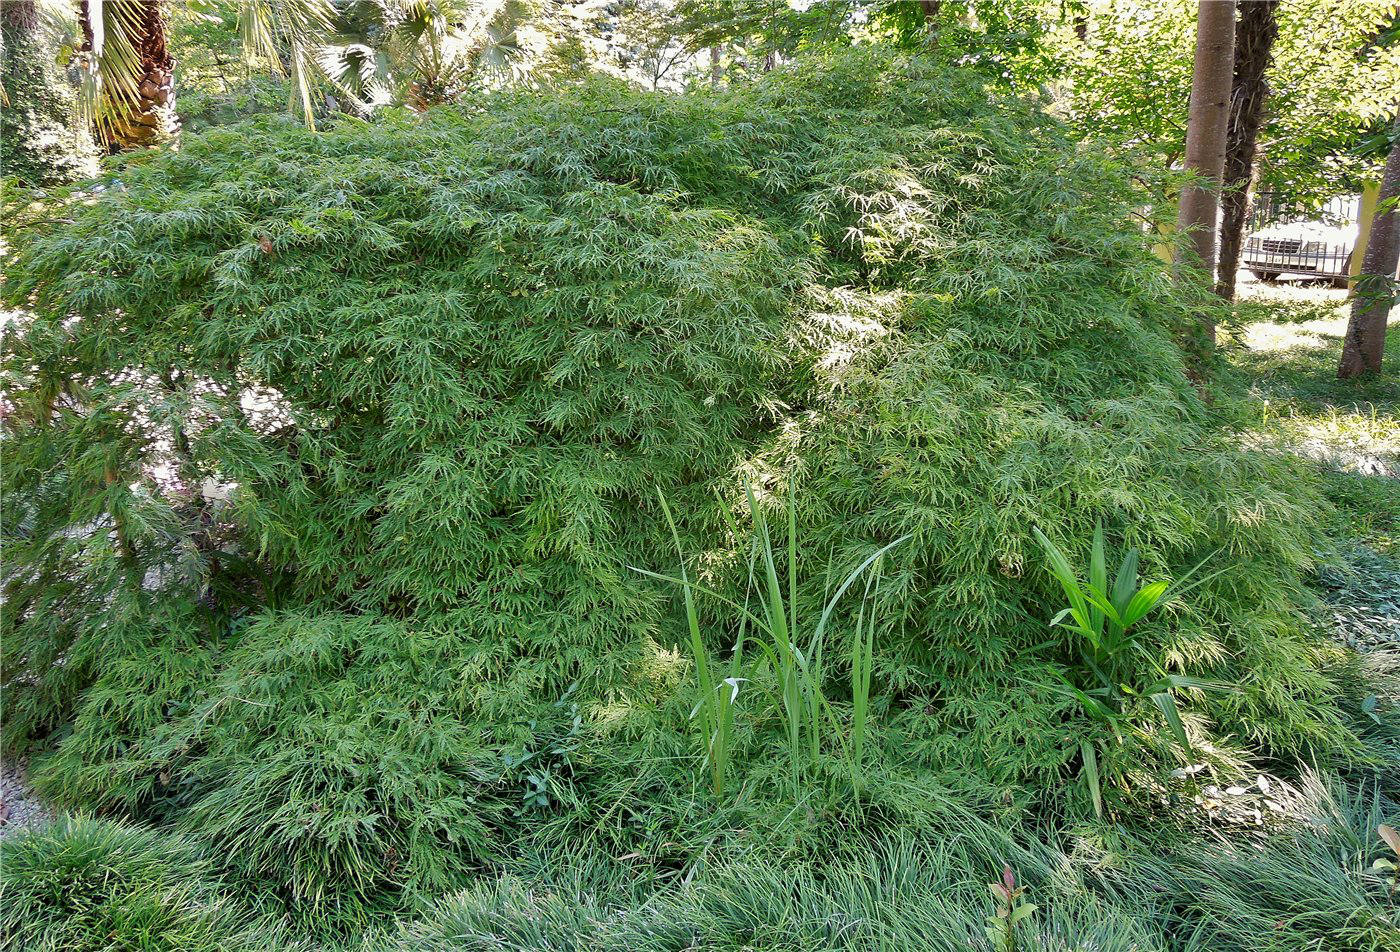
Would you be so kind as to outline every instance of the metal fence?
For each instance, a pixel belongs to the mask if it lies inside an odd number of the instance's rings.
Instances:
[[[1286,205],[1278,195],[1264,191],[1255,198],[1241,264],[1263,279],[1271,279],[1285,273],[1344,279],[1349,273],[1354,241],[1317,240],[1302,230],[1295,236],[1287,233],[1289,223],[1313,222],[1339,227],[1354,226],[1359,216],[1359,197],[1345,196],[1332,199],[1322,208],[1304,212]],[[1268,228],[1276,233],[1266,238],[1255,233]]]
[[[1252,204],[1249,231],[1255,231],[1271,225],[1293,221],[1313,220],[1336,225],[1356,225],[1360,214],[1360,197],[1356,195],[1334,197],[1319,209],[1302,209],[1289,203],[1278,193],[1263,191],[1255,194]]]

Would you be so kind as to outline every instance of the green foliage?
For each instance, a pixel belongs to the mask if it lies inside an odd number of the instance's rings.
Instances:
[[[257,921],[221,897],[209,865],[186,840],[122,824],[78,818],[40,829],[20,832],[6,839],[0,877],[0,947],[38,952],[107,952],[139,949],[143,952],[251,952],[285,947],[278,931]]]
[[[996,912],[986,920],[985,934],[997,952],[1014,952],[1021,947],[1018,940],[1020,923],[1034,914],[1037,907],[1025,899],[1026,887],[1018,886],[1013,869],[1009,866],[1005,866],[1000,881],[988,884],[996,905]]]
[[[1165,902],[1159,913],[1169,930],[1190,930],[1197,948],[1283,950],[1307,948],[1393,952],[1400,948],[1400,912],[1388,901],[1384,882],[1368,870],[1372,860],[1384,847],[1375,835],[1376,828],[1395,809],[1373,789],[1350,790],[1310,775],[1300,791],[1308,805],[1306,826],[1290,835],[1271,838],[1259,848],[1241,842],[1182,848],[1156,861],[1143,854],[1134,860],[1136,885],[1126,887],[1141,897],[1143,881],[1162,883]]]
[[[1172,602],[1212,576],[1187,582],[1205,564],[1201,562],[1174,583],[1163,580],[1138,586],[1139,551],[1131,548],[1122,558],[1110,588],[1102,525],[1095,526],[1087,580],[1081,580],[1062,550],[1037,528],[1032,530],[1070,604],[1051,621],[1051,627],[1062,626],[1079,636],[1078,650],[1083,674],[1091,685],[1082,687],[1065,677],[1066,687],[1088,715],[1111,728],[1114,748],[1122,747],[1124,732],[1141,733],[1136,722],[1148,701],[1155,706],[1183,751],[1189,756],[1193,752],[1172,691],[1182,689],[1209,689],[1222,687],[1189,676],[1169,673],[1138,640],[1142,630],[1134,627],[1156,609]],[[1109,751],[1101,747],[1097,753],[1087,740],[1081,744],[1085,773],[1097,814],[1103,815],[1100,757]]]
[[[1270,90],[1260,140],[1258,189],[1273,191],[1278,199],[1304,210],[1317,209],[1334,196],[1356,192],[1360,179],[1376,172],[1376,156],[1369,146],[1378,120],[1387,115],[1400,74],[1400,49],[1383,37],[1394,16],[1393,5],[1383,0],[1291,0],[1278,8],[1279,31],[1267,77]],[[1138,159],[1151,169],[1165,170],[1180,164],[1184,153],[1195,36],[1195,5],[1184,0],[1166,0],[1138,7],[1094,5],[1085,10],[1083,38],[1064,30],[1050,41],[1067,64],[1062,103],[1082,134]]]
[[[1100,730],[1059,688],[1073,651],[1044,637],[1057,582],[1033,560],[1032,524],[1083,539],[1097,523],[1139,550],[1144,573],[1167,577],[1214,551],[1222,574],[1158,615],[1138,643],[1156,664],[1239,686],[1191,700],[1181,719],[1227,753],[1330,759],[1353,742],[1324,667],[1340,654],[1314,641],[1300,613],[1319,502],[1302,470],[1240,445],[1188,381],[1175,335],[1201,304],[1173,286],[1130,222],[1135,195],[1126,174],[1026,102],[987,90],[983,76],[865,47],[813,61],[743,88],[663,97],[599,79],[562,90],[495,93],[463,108],[339,123],[318,135],[270,117],[188,138],[177,153],[148,153],[114,165],[106,190],[55,207],[11,243],[4,298],[27,311],[5,343],[7,455],[2,499],[8,565],[0,648],[11,747],[79,718],[39,778],[83,805],[138,812],[207,844],[236,880],[282,901],[308,924],[340,929],[491,868],[586,844],[639,859],[645,881],[677,879],[712,851],[759,839],[776,858],[811,858],[856,828],[937,831],[950,790],[978,805],[1058,807],[1082,743]],[[752,473],[755,501],[788,497],[788,537],[844,579],[888,545],[877,592],[838,604],[824,630],[854,646],[877,612],[877,643],[837,652],[791,696],[811,782],[801,803],[778,806],[792,733],[781,717],[731,725],[735,797],[717,807],[696,794],[696,747],[685,731],[688,629],[673,587],[626,570],[668,571],[679,544],[705,587],[739,601],[748,582],[747,541],[723,516],[744,497],[738,473]],[[848,673],[865,704],[860,811],[839,749],[818,730]],[[789,556],[780,605],[771,597],[781,555],[763,563],[766,620],[821,617],[830,592]],[[1141,777],[1161,779],[1175,752],[1158,738],[1121,749]],[[697,618],[709,657],[733,644],[739,620]],[[1000,864],[972,878],[967,934],[981,935],[986,879]],[[658,486],[675,508],[674,536],[655,497]],[[150,665],[166,637],[180,652]]]
[[[626,873],[595,857],[543,879],[510,878],[479,883],[372,946],[390,952],[413,949],[440,952],[506,948],[529,950],[792,950],[927,950],[1006,949],[1008,920],[1014,919],[1015,948],[1023,950],[1211,950],[1215,952],[1317,948],[1390,952],[1397,948],[1397,910],[1387,902],[1385,881],[1368,867],[1385,847],[1374,834],[1375,823],[1395,805],[1313,779],[1296,792],[1307,817],[1289,829],[1239,842],[1203,843],[1086,836],[1063,842],[1046,842],[998,829],[969,814],[945,815],[955,833],[920,842],[850,840],[815,861],[776,865],[758,856],[726,856],[697,871],[687,883],[658,894],[628,894]],[[989,902],[987,880],[997,880]],[[1017,871],[1008,885],[1006,868]]]
[[[412,949],[439,952],[507,947],[528,950],[640,950],[644,952],[684,949],[779,952],[885,949],[960,950],[982,947],[987,892],[981,880],[993,874],[983,850],[1008,849],[1042,874],[1058,859],[1059,902],[1034,923],[1022,921],[1023,949],[1089,948],[1115,951],[1165,948],[1149,941],[1150,932],[1119,909],[1096,901],[1084,887],[1083,868],[1061,853],[1034,847],[1023,851],[1009,837],[971,821],[961,836],[928,846],[896,841],[840,850],[818,862],[777,867],[747,858],[730,858],[700,872],[690,884],[643,901],[616,903],[598,889],[599,876],[586,873],[539,885],[514,879],[481,885],[442,902],[424,921],[410,925],[382,945],[386,952]]]
[[[34,3],[14,2],[0,11],[0,85],[5,97],[0,114],[0,143],[4,156],[3,174],[30,188],[63,185],[96,173],[96,154],[89,136],[76,127],[75,94],[57,63],[58,50]]]
[[[288,93],[286,82],[261,75],[252,75],[242,81],[191,89],[181,88],[177,104],[182,131],[186,134],[203,132],[214,127],[243,121],[257,115],[278,114],[285,112]]]
[[[698,716],[706,762],[710,770],[712,790],[717,799],[723,796],[728,768],[734,719],[734,709],[741,683],[749,679],[740,677],[749,615],[746,606],[741,614],[738,636],[732,650],[728,667],[729,675],[717,683],[712,673],[711,660],[702,634],[695,602],[695,592],[689,578],[684,550],[681,545],[678,532],[664,494],[658,494],[662,509],[676,545],[689,639],[688,646],[699,684],[699,699],[691,714],[692,722]]]
[[[69,803],[121,806],[175,823],[199,841],[255,896],[280,898],[307,926],[364,923],[370,909],[392,905],[404,889],[439,892],[459,884],[475,863],[498,850],[527,788],[526,758],[505,756],[528,748],[551,728],[483,718],[469,680],[492,661],[484,649],[469,656],[461,640],[394,622],[327,614],[262,615],[237,634],[213,666],[196,653],[193,672],[179,662],[174,636],[162,651],[134,657],[103,678],[85,698],[73,734],[36,773],[41,788]],[[168,675],[150,667],[160,664],[184,668]],[[519,716],[532,711],[523,697]],[[162,685],[180,683],[179,695]]]
[[[758,502],[752,482],[745,480],[745,494],[754,522],[743,605],[719,595],[720,600],[739,613],[739,633],[730,661],[730,677],[716,685],[701,635],[695,604],[695,589],[685,569],[685,554],[665,497],[661,496],[662,509],[681,558],[680,578],[639,570],[644,574],[682,587],[693,658],[700,682],[701,700],[695,711],[705,714],[700,726],[717,796],[722,794],[733,708],[741,682],[762,681],[774,698],[780,714],[794,791],[798,790],[825,747],[837,746],[857,789],[861,780],[875,624],[869,583],[849,642],[853,706],[849,735],[825,694],[826,670],[823,659],[828,623],[846,591],[870,568],[872,584],[878,574],[878,562],[885,553],[907,539],[902,537],[874,552],[832,589],[830,564],[825,577],[828,598],[815,625],[804,615],[799,622],[799,562],[802,548],[796,530],[796,501],[790,497],[781,513],[785,522],[786,556],[777,553],[764,508]],[[742,651],[746,643],[762,652],[758,664],[742,668]],[[734,514],[725,509],[726,522],[735,538],[741,535]],[[755,563],[761,555],[761,580],[755,579]],[[780,560],[786,570],[786,586],[778,573]],[[717,593],[702,588],[698,591],[714,597]],[[752,623],[754,635],[745,634]]]

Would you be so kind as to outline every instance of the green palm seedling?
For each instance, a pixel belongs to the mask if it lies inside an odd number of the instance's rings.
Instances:
[[[1191,747],[1173,692],[1184,688],[1219,689],[1220,685],[1179,674],[1167,673],[1142,643],[1138,623],[1151,613],[1220,573],[1195,577],[1210,556],[1198,563],[1174,583],[1166,580],[1140,584],[1138,549],[1132,548],[1123,556],[1110,586],[1108,575],[1102,524],[1094,532],[1087,580],[1081,580],[1065,553],[1038,528],[1032,530],[1070,604],[1051,620],[1051,626],[1064,628],[1078,635],[1076,648],[1089,684],[1081,687],[1066,677],[1066,691],[1076,699],[1089,716],[1108,724],[1117,739],[1136,731],[1137,701],[1145,698],[1159,712],[1173,736],[1189,756]],[[1087,742],[1081,745],[1085,775],[1097,814],[1102,815],[1102,789],[1098,752]]]

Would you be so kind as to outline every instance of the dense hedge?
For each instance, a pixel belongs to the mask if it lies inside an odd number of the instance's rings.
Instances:
[[[581,835],[647,856],[659,876],[719,839],[761,829],[773,849],[814,849],[851,824],[933,828],[932,792],[961,788],[970,801],[1060,806],[1081,745],[1109,729],[1078,714],[1057,680],[1073,652],[1046,624],[1060,599],[1029,535],[1036,525],[1078,552],[1100,519],[1114,542],[1141,546],[1148,573],[1167,574],[1211,554],[1222,574],[1155,622],[1148,641],[1159,664],[1233,684],[1234,691],[1181,698],[1200,753],[1216,764],[1255,754],[1288,757],[1346,743],[1322,647],[1309,642],[1297,614],[1318,504],[1305,482],[1222,432],[1188,380],[1179,339],[1197,302],[1172,286],[1134,228],[1127,179],[1026,102],[990,98],[976,78],[929,62],[857,50],[722,93],[644,94],[605,79],[558,91],[493,94],[466,108],[307,131],[271,118],[186,139],[180,151],[131,158],[100,197],[64,206],[16,243],[4,295],[34,314],[6,344],[11,393],[4,507],[9,576],[2,646],[8,744],[78,720],[38,778],[66,799],[182,825],[251,883],[270,883],[294,907],[331,922]],[[839,569],[905,533],[883,584],[873,783],[857,811],[833,781],[823,801],[774,814],[770,723],[743,720],[738,738],[749,799],[711,811],[697,792],[673,592],[627,571],[628,563],[670,571],[676,558],[654,492],[665,491],[715,585],[731,583],[742,560],[717,513],[716,494],[736,500],[741,470],[796,498],[813,599],[829,557]],[[1113,775],[1159,776],[1179,754],[1160,726],[1147,724],[1113,752]],[[706,605],[716,651],[733,639]]]

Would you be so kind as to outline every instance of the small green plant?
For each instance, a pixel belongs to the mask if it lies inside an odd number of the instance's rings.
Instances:
[[[863,764],[870,695],[876,627],[874,606],[877,602],[880,579],[878,563],[867,578],[865,594],[849,642],[849,666],[852,703],[849,756],[857,793],[863,782]]]
[[[0,948],[81,952],[109,952],[120,949],[147,952],[269,952],[284,948],[282,930],[273,923],[254,917],[246,907],[232,901],[207,860],[189,839],[125,823],[81,817],[66,818],[47,826],[13,833],[5,840],[0,876]]]
[[[634,567],[636,572],[680,586],[685,600],[690,650],[700,683],[700,698],[692,715],[699,723],[714,791],[722,795],[738,684],[751,679],[740,677],[744,643],[750,643],[761,653],[757,673],[771,673],[775,683],[773,694],[780,713],[794,789],[798,789],[828,738],[834,739],[849,770],[853,785],[859,790],[868,718],[870,677],[876,623],[873,596],[878,587],[878,568],[871,572],[853,632],[850,649],[853,711],[849,734],[825,696],[824,642],[834,611],[845,592],[889,551],[909,538],[905,535],[874,552],[849,573],[828,597],[815,625],[807,635],[798,607],[798,568],[800,553],[796,523],[796,507],[791,486],[783,515],[786,522],[785,583],[779,571],[777,552],[769,522],[750,481],[745,480],[745,492],[754,524],[745,599],[742,604],[690,580],[673,518],[663,496],[662,505],[681,558],[681,576],[668,576]],[[701,635],[694,596],[695,591],[714,597],[739,612],[739,635],[730,659],[730,675],[721,683],[714,678],[711,661]],[[724,515],[735,537],[742,537],[734,512],[724,506]],[[756,596],[757,612],[749,610],[749,594]],[[763,578],[755,579],[759,559]],[[765,637],[757,638],[747,632],[751,628]]]
[[[668,502],[658,486],[657,492],[662,509],[677,550],[688,629],[688,648],[699,682],[699,698],[689,717],[699,723],[712,790],[717,799],[723,797],[730,756],[730,743],[733,725],[734,706],[739,696],[739,685],[747,679],[740,677],[748,618],[747,609],[741,613],[739,632],[729,660],[729,675],[720,682],[716,682],[712,670],[710,657],[702,636],[693,592],[685,562],[685,555]]]
[[[1078,635],[1077,653],[1090,686],[1082,687],[1063,675],[1067,692],[1074,697],[1088,716],[1108,724],[1116,739],[1139,730],[1134,726],[1142,713],[1137,702],[1146,698],[1158,712],[1181,747],[1189,756],[1191,745],[1172,691],[1185,688],[1218,689],[1222,686],[1185,675],[1168,673],[1144,646],[1136,625],[1155,610],[1220,573],[1216,572],[1191,580],[1210,557],[1197,564],[1175,583],[1165,580],[1139,585],[1139,551],[1131,547],[1121,560],[1111,586],[1109,584],[1102,524],[1095,527],[1087,581],[1081,580],[1064,552],[1037,527],[1032,530],[1070,604],[1051,620],[1051,627],[1063,627]],[[1097,750],[1087,740],[1080,745],[1084,774],[1097,816],[1103,816],[1103,779]]]
[[[1015,952],[1019,947],[1016,930],[1017,924],[1032,915],[1038,907],[1024,899],[1026,888],[1017,886],[1015,875],[1010,865],[1004,865],[1000,882],[988,884],[996,905],[994,914],[986,919],[985,932],[996,952]]]

